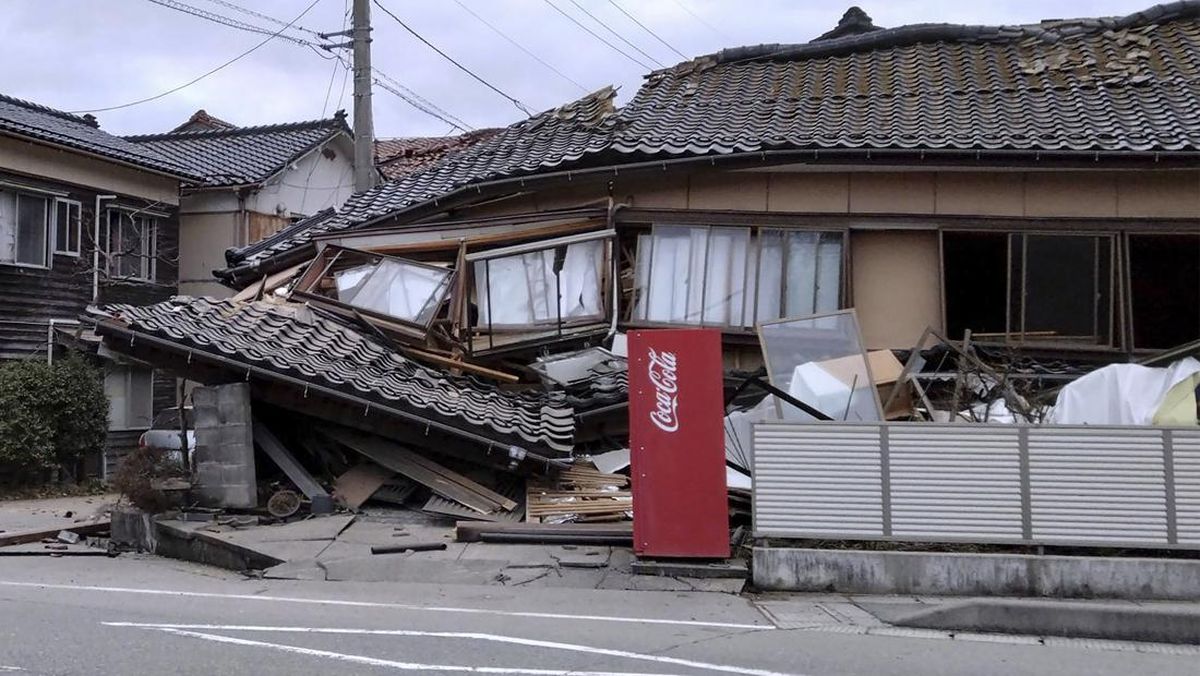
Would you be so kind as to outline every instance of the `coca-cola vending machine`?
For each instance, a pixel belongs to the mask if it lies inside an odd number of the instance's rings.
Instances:
[[[727,558],[730,553],[724,443],[721,332],[708,329],[637,330],[628,334],[630,442],[634,521],[634,552],[641,557]]]

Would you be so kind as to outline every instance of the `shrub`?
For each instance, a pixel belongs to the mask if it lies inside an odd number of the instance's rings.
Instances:
[[[140,446],[123,457],[111,481],[111,485],[131,504],[144,511],[154,513],[160,512],[172,506],[172,499],[164,492],[155,488],[155,482],[161,479],[186,477],[186,472],[178,461],[172,460],[167,451],[152,447]]]
[[[59,467],[72,477],[78,461],[87,453],[103,451],[108,424],[108,403],[104,391],[102,371],[74,353],[52,364],[39,360],[12,361],[0,365],[0,453],[0,465],[16,478],[27,481]]]

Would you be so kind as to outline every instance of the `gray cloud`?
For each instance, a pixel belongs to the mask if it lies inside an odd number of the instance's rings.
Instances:
[[[260,42],[263,36],[224,27],[141,0],[0,0],[0,64],[0,92],[68,110],[103,108],[150,96],[182,84]],[[331,91],[326,112],[351,107],[350,82],[342,93],[342,67],[302,47],[276,40],[220,72],[178,92],[150,103],[96,114],[106,130],[123,134],[159,132],[179,124],[198,108],[241,126],[320,118],[327,91]],[[682,0],[617,0],[628,11],[686,55],[702,55],[729,46],[776,42],[804,42],[832,27],[849,4],[795,0]],[[417,31],[484,78],[538,111],[578,98],[579,89],[510,45],[451,0],[380,0]],[[623,102],[636,92],[645,70],[582,31],[540,0],[462,0],[478,14],[588,89],[618,84]],[[408,34],[384,13],[373,7],[373,63],[412,90],[475,127],[506,125],[524,116],[513,104],[463,74]],[[882,26],[927,22],[982,23],[1029,23],[1045,18],[1127,14],[1151,4],[1153,0],[979,0],[855,0]],[[376,133],[381,136],[437,135],[449,132],[449,126],[418,111],[386,91],[375,88]],[[577,0],[592,13],[666,65],[679,59],[622,15],[606,0]],[[321,0],[299,24],[321,31],[341,30],[346,0]],[[286,21],[299,14],[312,0],[237,0],[241,5]],[[639,60],[647,60],[607,34],[566,0],[553,1]],[[244,16],[206,0],[186,0],[189,4],[264,25],[264,21]],[[685,5],[715,29],[688,14]]]

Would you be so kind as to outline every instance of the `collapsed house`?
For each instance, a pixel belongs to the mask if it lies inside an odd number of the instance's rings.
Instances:
[[[859,12],[811,43],[729,49],[650,73],[632,101],[618,108],[610,88],[512,125],[242,249],[230,250],[217,278],[240,292],[228,302],[182,299],[145,308],[102,308],[96,329],[109,347],[202,383],[248,382],[257,402],[385,437],[431,456],[454,455],[482,464],[553,478],[557,461],[626,449],[622,333],[631,328],[703,327],[721,330],[733,403],[752,410],[765,393],[746,398],[748,376],[775,389],[768,406],[831,420],[958,419],[963,411],[1033,415],[1026,384],[1048,391],[1101,365],[1134,360],[1200,337],[1200,127],[1191,113],[1199,100],[1200,2],[1177,2],[1118,18],[1063,20],[1008,27],[926,25],[881,29]],[[775,364],[768,338],[778,329],[792,342]],[[753,462],[734,449],[729,462],[749,471]],[[629,505],[613,499],[603,516],[624,513]],[[799,367],[807,368],[802,388],[792,387]]]

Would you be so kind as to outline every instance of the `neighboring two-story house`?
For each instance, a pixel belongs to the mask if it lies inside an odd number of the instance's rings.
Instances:
[[[55,328],[69,331],[89,304],[119,302],[150,303],[166,299],[177,293],[178,211],[180,185],[195,181],[193,172],[157,152],[103,131],[93,117],[76,115],[0,95],[0,359],[46,358],[53,351]],[[149,368],[129,361],[108,361],[106,387],[110,400],[110,443],[127,444],[149,425],[155,410],[175,403],[174,378],[155,377]]]
[[[179,292],[184,295],[225,297],[231,292],[213,279],[212,271],[226,266],[225,250],[250,245],[305,217],[342,204],[353,191],[353,140],[342,111],[330,119],[249,127],[238,127],[200,111],[174,130],[161,134],[133,136],[125,139],[148,151],[166,157],[204,179],[201,183],[184,186],[180,198],[180,239],[181,247]]]

